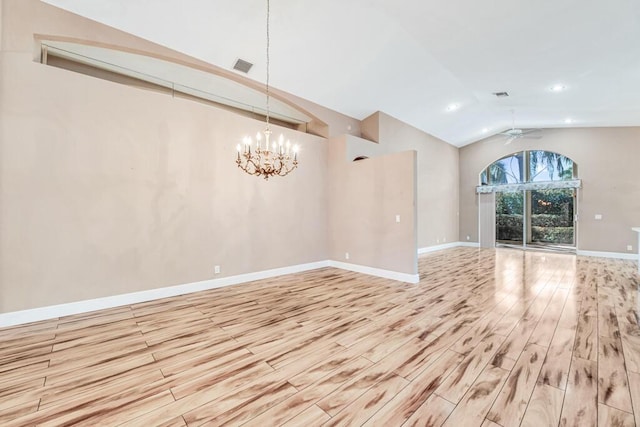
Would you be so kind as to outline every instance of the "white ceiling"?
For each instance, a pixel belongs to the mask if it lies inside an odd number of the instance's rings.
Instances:
[[[379,109],[459,147],[511,127],[511,109],[515,110],[516,127],[611,126],[640,125],[640,1],[634,0],[358,0],[271,0],[271,85],[361,120]],[[248,77],[264,82],[266,0],[45,0],[60,7],[225,68],[231,68],[238,57],[255,64]],[[498,99],[491,94],[498,91],[509,91],[509,98]],[[567,89],[554,94],[549,88],[558,83]],[[450,103],[460,106],[456,111],[446,111]]]

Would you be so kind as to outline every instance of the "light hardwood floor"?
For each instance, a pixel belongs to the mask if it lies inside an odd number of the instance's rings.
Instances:
[[[370,426],[640,426],[640,340],[638,288],[640,281],[635,262],[549,253],[456,248],[419,257],[421,283],[412,285],[329,268],[152,302],[0,330],[0,426],[101,425],[154,426],[230,425],[265,426],[363,425]]]

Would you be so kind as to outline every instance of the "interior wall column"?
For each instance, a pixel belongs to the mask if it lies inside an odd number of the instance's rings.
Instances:
[[[483,193],[479,194],[479,233],[480,247],[485,248],[494,248],[496,241],[496,224],[495,220],[496,216],[495,211],[495,192]]]

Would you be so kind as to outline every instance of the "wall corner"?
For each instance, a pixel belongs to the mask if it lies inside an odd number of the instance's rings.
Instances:
[[[365,139],[379,143],[380,141],[380,112],[378,111],[369,116],[362,120],[360,128],[361,132],[361,137]]]

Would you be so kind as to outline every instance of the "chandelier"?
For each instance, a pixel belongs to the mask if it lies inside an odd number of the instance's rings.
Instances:
[[[267,0],[266,29],[266,82],[265,86],[266,98],[266,127],[262,133],[257,132],[255,146],[251,137],[245,137],[242,144],[237,144],[237,156],[236,163],[240,169],[251,175],[260,176],[267,180],[272,176],[286,176],[298,166],[298,145],[292,145],[288,139],[285,144],[284,135],[281,134],[277,141],[271,141],[270,118],[270,105],[269,74],[270,58],[269,54],[270,44],[269,24],[270,16],[270,7],[269,0]]]

